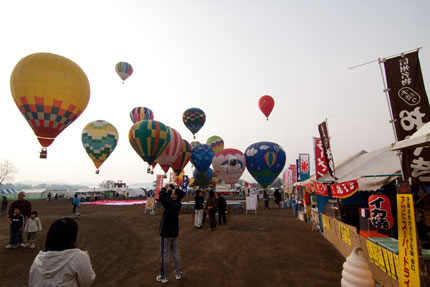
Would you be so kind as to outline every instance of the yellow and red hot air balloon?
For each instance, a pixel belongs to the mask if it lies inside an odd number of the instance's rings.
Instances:
[[[90,98],[90,87],[88,79],[83,70],[74,62],[64,57],[58,55],[47,53],[35,53],[25,57],[18,62],[12,72],[10,80],[10,85],[12,96],[17,106],[33,130],[43,148],[40,157],[47,158],[47,152],[46,148],[51,145],[57,136],[74,121],[80,116],[87,106]]]

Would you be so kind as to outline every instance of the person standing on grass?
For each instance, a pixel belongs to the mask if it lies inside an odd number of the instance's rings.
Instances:
[[[214,190],[211,189],[209,192],[209,196],[206,203],[206,209],[208,212],[209,219],[210,225],[209,230],[214,231],[212,230],[216,230],[216,220],[215,215],[217,211],[217,199],[216,201]]]
[[[220,226],[222,223],[226,224],[226,210],[227,204],[225,198],[223,197],[223,193],[217,193],[218,199],[217,198],[218,210],[218,222]]]
[[[181,207],[181,200],[185,193],[179,188],[169,191],[164,188],[160,191],[159,200],[164,209],[164,210],[160,224],[159,232],[160,236],[160,248],[161,256],[160,273],[156,278],[156,280],[162,283],[168,283],[168,272],[170,256],[172,257],[175,277],[179,281],[182,277],[181,259],[180,257],[178,240],[179,230],[179,222],[178,218]]]
[[[203,210],[204,202],[204,197],[200,195],[200,190],[198,190],[196,191],[195,202],[195,217],[194,224],[195,228],[200,229],[202,224],[203,216],[204,208]]]

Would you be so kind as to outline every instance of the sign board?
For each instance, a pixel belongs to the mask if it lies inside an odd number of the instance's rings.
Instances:
[[[146,202],[145,209],[145,213],[144,211],[145,215],[147,210],[151,210],[151,212],[154,208],[154,206],[155,198],[153,197],[148,197]]]
[[[257,207],[258,209],[257,199],[256,195],[246,196],[246,215],[248,212],[248,210],[255,211],[255,214],[257,214]]]

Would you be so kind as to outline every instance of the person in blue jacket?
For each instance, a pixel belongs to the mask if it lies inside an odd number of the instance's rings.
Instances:
[[[78,196],[78,194],[76,194],[74,195],[73,206],[73,212],[75,216],[80,216],[79,211],[78,213],[77,208],[80,208],[80,202]]]
[[[159,230],[160,238],[160,246],[161,256],[160,273],[156,278],[160,283],[168,283],[168,272],[170,256],[172,257],[175,277],[179,281],[182,277],[181,261],[180,257],[178,241],[179,229],[179,225],[178,218],[181,207],[181,199],[183,198],[184,194],[182,190],[178,188],[174,189],[172,188],[168,190],[164,188],[160,191],[159,200],[164,210],[160,224]]]

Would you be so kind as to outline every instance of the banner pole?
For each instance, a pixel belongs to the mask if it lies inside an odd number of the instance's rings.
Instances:
[[[393,118],[393,114],[389,97],[389,90],[387,87],[386,79],[382,68],[382,63],[384,63],[386,59],[384,58],[379,58],[378,61],[382,79],[384,89],[383,90],[386,96],[387,103],[389,110],[390,121],[388,122],[392,125],[394,136],[394,140],[398,142],[398,139],[395,127],[395,121]],[[400,151],[397,154],[400,161],[401,170],[402,176],[402,180],[405,180],[402,165],[402,155]]]

